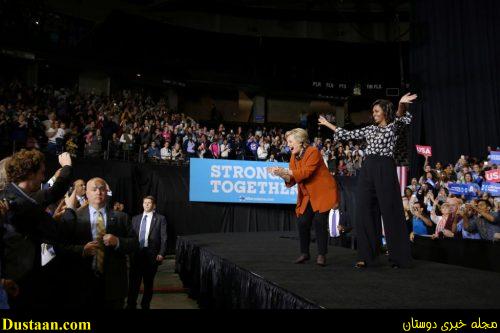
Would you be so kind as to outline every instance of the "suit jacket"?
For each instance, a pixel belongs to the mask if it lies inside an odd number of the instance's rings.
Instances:
[[[167,223],[165,217],[161,215],[154,212],[150,227],[148,239],[148,248],[151,255],[151,260],[156,263],[156,256],[159,255],[166,256],[167,248]],[[138,240],[139,240],[140,225],[142,220],[143,214],[140,214],[133,217],[132,222],[132,228]]]
[[[110,210],[106,207],[106,214],[107,218],[106,227],[106,233],[112,234],[119,238],[119,247],[115,249],[114,247],[105,247],[104,266],[104,271],[103,275],[105,287],[105,300],[109,301],[122,299],[126,297],[128,288],[127,267],[126,255],[131,254],[138,250],[138,241],[133,232],[128,221],[128,217],[125,213]],[[90,212],[89,207],[82,210],[77,213],[77,220],[71,232],[72,245],[66,246],[62,248],[56,249],[72,262],[71,268],[75,277],[84,285],[76,287],[80,290],[85,290],[89,285],[89,279],[95,276],[94,271],[93,264],[95,256],[85,257],[82,256],[84,247],[87,243],[93,241],[92,230],[90,220]]]
[[[59,224],[54,221],[52,217],[45,212],[45,208],[39,204],[33,199],[28,198],[26,194],[12,184],[8,184],[5,189],[2,195],[9,203],[9,210],[5,222],[2,226],[2,236],[4,247],[3,252],[3,268],[2,277],[12,279],[18,281],[41,266],[41,251],[40,244],[44,242],[54,244],[63,238],[60,234],[61,229]],[[74,216],[69,213],[65,216],[74,220]]]
[[[335,180],[328,170],[318,149],[310,146],[306,148],[301,159],[297,160],[294,153],[290,160],[289,167],[293,174],[290,178],[290,182],[285,183],[288,188],[298,183],[298,193],[296,211],[297,216],[302,215],[305,211],[310,201],[313,211],[326,212],[338,205],[340,197],[337,189],[337,185]]]
[[[49,205],[57,202],[64,197],[69,188],[71,184],[72,176],[72,166],[66,166],[61,169],[59,177],[57,177],[52,187],[46,189],[40,190],[30,195],[34,200],[44,208]]]

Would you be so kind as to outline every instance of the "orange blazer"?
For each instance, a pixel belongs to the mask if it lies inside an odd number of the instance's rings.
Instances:
[[[305,212],[309,201],[314,212],[326,212],[335,207],[337,207],[340,200],[340,196],[337,189],[337,185],[335,180],[328,170],[320,153],[316,147],[309,146],[303,154],[302,158],[298,161],[293,154],[290,161],[289,167],[293,174],[290,178],[290,182],[285,183],[287,187],[291,187],[296,184],[298,185],[298,194],[296,210],[297,217],[301,215]]]

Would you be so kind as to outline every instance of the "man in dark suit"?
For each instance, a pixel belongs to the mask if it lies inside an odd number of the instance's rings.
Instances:
[[[107,184],[102,178],[93,178],[87,182],[86,191],[88,206],[78,211],[77,220],[74,227],[72,245],[64,249],[65,255],[72,255],[73,263],[71,269],[75,278],[75,293],[70,297],[78,297],[81,305],[94,308],[106,308],[119,309],[123,307],[128,288],[126,255],[134,253],[138,248],[138,242],[127,220],[127,215],[110,209],[106,207]]]
[[[154,197],[150,196],[146,196],[143,200],[143,213],[133,217],[132,222],[132,228],[139,242],[140,251],[131,257],[130,278],[130,283],[127,304],[127,309],[135,309],[141,282],[142,279],[144,285],[144,291],[141,303],[142,309],[149,309],[153,291],[153,283],[158,267],[162,262],[166,256],[167,242],[167,225],[165,217],[155,212],[156,204]]]

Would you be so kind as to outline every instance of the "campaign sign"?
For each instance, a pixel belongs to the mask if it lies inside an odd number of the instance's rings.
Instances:
[[[496,169],[494,170],[490,170],[485,172],[485,176],[487,181],[490,182],[500,182],[500,169]]]
[[[291,188],[287,188],[282,178],[274,176],[267,172],[266,168],[270,166],[276,166],[288,168],[288,163],[282,163],[253,161],[231,160],[205,159],[192,158],[190,161],[190,186],[189,195],[190,201],[211,202],[254,203],[281,204],[296,204],[297,196],[297,185]]]
[[[432,156],[432,150],[431,146],[424,146],[416,145],[417,153],[424,156]]]
[[[488,158],[492,163],[496,164],[500,164],[500,152],[496,151],[491,151],[491,155],[488,156]]]
[[[448,185],[448,189],[450,194],[461,195],[466,195],[472,193],[476,193],[476,188],[473,186],[467,184],[455,183],[449,183]]]
[[[500,183],[484,182],[483,183],[481,189],[484,192],[486,192],[493,196],[497,197],[500,196]]]

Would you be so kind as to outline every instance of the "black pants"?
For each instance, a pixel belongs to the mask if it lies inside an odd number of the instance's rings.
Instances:
[[[309,203],[303,215],[299,216],[297,221],[298,223],[298,227],[300,243],[300,247],[301,253],[309,255],[309,251],[311,235],[311,227],[314,221],[314,226],[316,234],[316,239],[318,250],[318,255],[326,255],[327,251],[328,241],[328,220],[329,212],[319,213],[321,212],[313,212],[312,208],[310,203]]]
[[[84,307],[92,309],[110,309],[115,310],[124,308],[124,298],[110,299],[106,298],[106,286],[105,277],[101,275],[97,275],[93,272],[89,275],[88,288],[85,296]]]
[[[357,189],[356,230],[358,250],[358,259],[368,263],[373,261],[380,251],[381,239],[381,224],[380,213],[382,217],[389,255],[389,259],[394,263],[404,267],[410,266],[411,260],[410,244],[405,222],[405,218],[397,175],[395,162],[391,157],[369,156],[365,160],[359,175]]]
[[[127,302],[127,306],[135,308],[139,292],[140,286],[142,281],[144,285],[144,290],[141,305],[142,308],[149,308],[153,293],[153,286],[154,278],[157,272],[158,267],[158,263],[154,260],[154,256],[150,252],[148,248],[142,248],[140,252],[133,257],[131,261],[129,280],[129,290]]]

